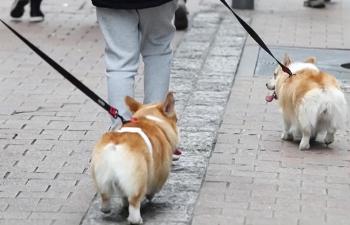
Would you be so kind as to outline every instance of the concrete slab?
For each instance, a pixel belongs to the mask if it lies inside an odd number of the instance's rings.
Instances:
[[[350,50],[328,49],[301,48],[282,47],[274,47],[270,49],[276,57],[282,59],[286,53],[295,61],[302,61],[306,58],[310,56],[315,56],[317,59],[317,64],[321,69],[326,71],[336,76],[338,79],[346,81],[350,80],[350,70],[341,67],[341,65],[349,61],[350,57]],[[270,76],[273,72],[277,65],[273,58],[267,54],[264,50],[261,49],[260,48],[255,71],[256,76]]]

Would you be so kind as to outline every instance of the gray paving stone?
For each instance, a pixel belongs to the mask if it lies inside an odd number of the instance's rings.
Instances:
[[[254,64],[258,63],[257,72],[266,71],[261,74],[239,74],[235,79],[221,127],[219,131],[214,151],[209,162],[204,183],[195,207],[192,225],[203,224],[225,224],[221,222],[223,215],[239,215],[245,219],[241,223],[254,225],[263,224],[292,224],[346,224],[346,210],[348,201],[349,165],[347,160],[349,155],[348,147],[350,142],[347,137],[350,126],[347,122],[345,129],[337,133],[337,137],[333,148],[328,149],[321,145],[316,144],[311,151],[302,152],[297,150],[297,143],[280,141],[281,120],[277,105],[273,104],[266,105],[262,97],[267,93],[264,85],[268,79],[257,75],[264,75],[273,68],[270,57],[261,53],[251,63],[254,71]],[[248,13],[253,19],[253,25],[258,25],[257,30],[265,37],[270,31],[273,35],[266,37],[268,42],[276,44],[272,50],[278,50],[276,54],[292,49],[290,53],[298,53],[297,56],[325,52],[329,50],[293,49],[294,45],[305,47],[318,45],[328,49],[326,42],[312,40],[304,46],[302,41],[311,37],[278,41],[281,37],[275,36],[283,30],[274,30],[273,19],[280,18],[284,12],[275,17],[268,16],[272,6],[278,11],[283,8],[280,1],[267,2],[255,1],[261,10],[253,11]],[[324,54],[320,56],[324,68],[324,62],[331,62],[333,51],[330,55]],[[307,16],[297,10],[297,2],[287,1],[307,22]],[[229,40],[219,35],[215,38],[225,45],[230,45]],[[283,19],[289,24],[294,26],[296,22],[287,17]],[[336,73],[346,86],[348,80]],[[215,50],[217,55],[227,55],[227,51],[222,52]],[[255,45],[249,37],[246,46]],[[319,27],[315,28],[320,30],[324,28],[325,24],[318,23]],[[200,219],[210,214],[210,219]],[[340,44],[339,40],[331,44]],[[211,188],[207,187],[211,185],[218,185]],[[280,47],[288,44],[288,48]],[[345,87],[347,100],[349,97]],[[223,201],[221,193],[225,193]],[[344,53],[339,52],[338,58]],[[340,198],[346,202],[340,203]],[[226,224],[236,224],[231,221]],[[293,10],[288,7],[285,11]],[[212,196],[217,195],[217,200]],[[335,7],[342,7],[341,4]]]

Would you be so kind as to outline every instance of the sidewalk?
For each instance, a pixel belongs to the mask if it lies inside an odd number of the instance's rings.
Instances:
[[[299,151],[297,143],[280,141],[281,125],[281,118],[276,102],[267,104],[263,101],[267,92],[265,84],[272,74],[275,65],[271,65],[273,61],[258,48],[252,39],[248,38],[240,63],[214,150],[211,156],[202,188],[195,209],[192,225],[297,225],[350,224],[350,138],[350,125],[346,123],[346,129],[338,132],[335,142],[327,148],[321,144],[313,144],[310,151]],[[350,71],[341,69],[338,64],[350,61],[350,57],[342,58],[333,51],[349,54],[350,42],[348,26],[350,19],[350,1],[334,1],[323,10],[308,9],[302,6],[302,1],[286,0],[258,0],[256,4],[256,10],[251,11],[252,25],[280,58],[285,52],[301,61],[300,55],[313,54],[319,57],[321,66],[333,70],[344,85],[348,102],[350,102],[350,93],[349,89]],[[339,50],[328,50],[333,47]],[[263,68],[268,67],[270,71]]]
[[[335,143],[328,149],[321,145],[313,146],[312,150],[300,152],[295,143],[283,142],[279,139],[281,128],[281,119],[276,103],[266,104],[264,98],[266,92],[265,83],[270,77],[269,68],[274,66],[250,38],[246,39],[246,34],[225,8],[216,0],[189,0],[195,9],[192,18],[191,29],[187,32],[178,33],[171,80],[171,90],[176,92],[176,104],[181,132],[181,147],[185,150],[182,158],[174,163],[171,175],[164,188],[155,198],[153,203],[143,206],[142,213],[145,225],[199,225],[272,224],[295,225],[349,224],[350,194],[350,139],[350,126],[337,134]],[[9,225],[85,225],[126,224],[126,215],[120,211],[120,199],[115,198],[112,215],[103,216],[100,211],[89,169],[91,150],[97,139],[109,126],[108,115],[43,62],[2,26],[0,27],[0,156],[0,224]],[[85,84],[106,100],[103,53],[104,43],[96,22],[94,9],[89,0],[61,1],[47,0],[42,4],[46,13],[45,23],[30,24],[26,21],[12,25],[75,75]],[[280,56],[287,50],[291,53],[306,53],[306,49],[288,49],[284,47],[300,47],[350,49],[350,32],[346,29],[350,21],[350,1],[338,0],[323,10],[313,10],[302,7],[302,1],[288,0],[256,0],[256,11],[241,12],[263,38]],[[6,15],[13,0],[2,0],[0,4],[0,15]],[[138,74],[136,82],[136,97],[142,100],[142,76]],[[335,69],[350,92],[347,72]],[[337,54],[327,52],[320,53],[322,66],[328,66],[329,62],[321,57]]]
[[[0,224],[66,225],[85,224],[125,224],[125,215],[119,215],[118,198],[112,215],[103,216],[100,212],[89,170],[90,151],[98,137],[110,127],[108,115],[43,62],[9,32],[4,27],[0,27],[0,43],[7,43],[0,45],[0,87],[1,91],[0,124],[0,170],[2,174],[0,190]],[[179,123],[182,136],[181,146],[185,149],[184,156],[175,165],[165,188],[155,197],[154,202],[143,209],[144,224],[187,224],[191,221],[194,207],[205,171],[208,159],[213,146],[233,81],[233,76],[238,64],[245,36],[243,31],[217,2],[201,1],[197,13],[193,14],[192,28],[177,45],[172,72],[171,89],[176,92],[176,107],[180,118]],[[62,2],[48,0],[43,3],[43,9],[46,13],[45,23],[30,24],[25,20],[20,23],[10,23],[18,30],[74,74],[85,84],[106,99],[103,53],[104,44],[96,23],[95,12],[89,1],[85,0]],[[142,76],[137,76],[136,89],[136,97],[142,99]],[[12,1],[6,0],[0,3],[0,12],[6,16]]]

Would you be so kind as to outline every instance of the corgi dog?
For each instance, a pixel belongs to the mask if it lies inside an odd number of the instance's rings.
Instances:
[[[347,103],[344,94],[341,90],[340,85],[336,78],[322,71],[315,65],[316,61],[315,57],[311,57],[302,62],[294,62],[286,55],[282,63],[289,68],[294,76],[290,76],[283,72],[279,65],[274,73],[274,77],[266,84],[267,88],[274,91],[273,95],[267,96],[266,101],[271,102],[274,98],[277,99],[282,112],[284,127],[281,137],[284,140],[300,140],[299,150],[305,150],[310,148],[310,139],[315,139],[317,134],[322,132],[326,132],[324,142],[327,146],[333,142],[335,133],[345,123],[347,114]]]
[[[105,213],[109,213],[111,196],[116,192],[122,196],[123,202],[123,206],[128,207],[129,215],[127,219],[130,224],[140,224],[143,222],[140,212],[140,205],[144,198],[151,200],[156,193],[160,191],[167,179],[171,168],[173,154],[179,141],[179,135],[177,125],[176,127],[177,119],[174,106],[175,102],[172,92],[168,93],[164,102],[157,104],[148,104],[144,105],[132,98],[127,96],[124,101],[129,108],[133,115],[131,121],[125,124],[118,130],[105,133],[98,142],[93,150],[92,159],[92,176],[98,192],[101,197],[101,211]]]

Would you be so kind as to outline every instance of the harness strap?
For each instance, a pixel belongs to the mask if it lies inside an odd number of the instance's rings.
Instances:
[[[122,127],[122,128],[116,131],[116,132],[121,133],[135,133],[140,135],[144,141],[148,149],[151,154],[153,153],[153,148],[150,140],[147,135],[143,132],[141,128],[135,127]]]
[[[282,70],[291,76],[293,75],[289,68],[284,65],[273,55],[271,51],[260,37],[240,16],[239,17],[227,3],[225,0],[219,0],[226,6],[224,7],[228,8],[237,19],[238,21],[248,33],[257,43],[261,48],[262,48],[281,66]]]

